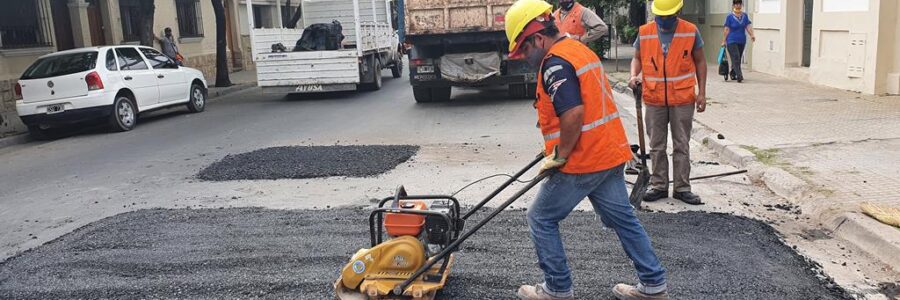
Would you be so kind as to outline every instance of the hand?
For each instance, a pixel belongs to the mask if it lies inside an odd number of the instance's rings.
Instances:
[[[637,85],[642,83],[642,80],[640,76],[632,76],[629,80],[628,85],[630,88],[634,89],[638,86]]]
[[[726,42],[724,40],[721,44],[722,47],[725,47],[726,46]]]
[[[757,41],[756,40],[755,36],[751,36],[751,41],[753,42]]]
[[[550,154],[545,156],[544,160],[540,168],[539,173],[543,173],[549,170],[556,169],[561,167],[567,163],[567,159],[563,157],[559,157],[557,151],[559,145],[555,146]]]
[[[697,95],[696,108],[697,112],[700,113],[704,112],[706,110],[707,100],[705,94],[706,93],[700,93]]]

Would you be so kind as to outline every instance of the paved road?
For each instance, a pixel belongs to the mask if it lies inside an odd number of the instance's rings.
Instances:
[[[0,298],[25,299],[95,299],[99,298],[142,299],[150,298],[219,299],[261,298],[272,299],[333,299],[331,285],[351,254],[368,243],[366,208],[328,210],[195,209],[167,210],[143,210],[107,218],[0,265]],[[653,213],[640,216],[654,240],[657,251],[669,272],[668,278],[673,299],[844,299],[839,291],[831,290],[818,280],[811,265],[780,242],[770,227],[760,222],[730,215],[685,212],[680,214]],[[541,280],[522,211],[508,211],[500,215],[464,244],[453,267],[448,285],[439,295],[438,299],[514,299],[514,292],[520,284],[535,284]],[[562,224],[579,299],[613,299],[609,288],[619,282],[633,282],[635,274],[613,232],[601,229],[600,222],[593,213],[576,212]],[[484,217],[483,213],[473,216],[473,221]]]

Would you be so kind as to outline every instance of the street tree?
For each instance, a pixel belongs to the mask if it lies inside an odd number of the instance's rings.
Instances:
[[[154,35],[153,29],[154,23],[155,4],[153,0],[143,0],[138,2],[139,4],[141,14],[139,18],[139,40],[141,45],[153,47]]]
[[[226,21],[225,16],[225,9],[222,0],[211,0],[216,20],[216,80],[215,87],[226,87],[232,85],[229,76],[226,48],[227,44]]]

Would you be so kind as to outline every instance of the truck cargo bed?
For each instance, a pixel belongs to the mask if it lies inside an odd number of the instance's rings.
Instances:
[[[505,13],[515,0],[404,0],[406,36],[471,32],[505,31]]]

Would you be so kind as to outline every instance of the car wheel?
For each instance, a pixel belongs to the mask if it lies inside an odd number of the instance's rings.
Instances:
[[[109,120],[109,125],[112,130],[116,132],[120,132],[132,130],[136,126],[138,114],[133,100],[127,96],[123,95],[116,96],[113,106],[113,110],[110,115]]]
[[[403,62],[402,58],[397,60],[397,61],[391,69],[392,74],[393,78],[399,78],[402,76],[403,66]]]
[[[187,103],[187,107],[191,113],[196,113],[204,111],[206,102],[206,94],[203,89],[201,85],[195,83],[191,86],[189,103]]]
[[[39,125],[31,125],[27,126],[30,137],[35,140],[48,140],[52,138],[50,133],[48,129],[44,129]]]

